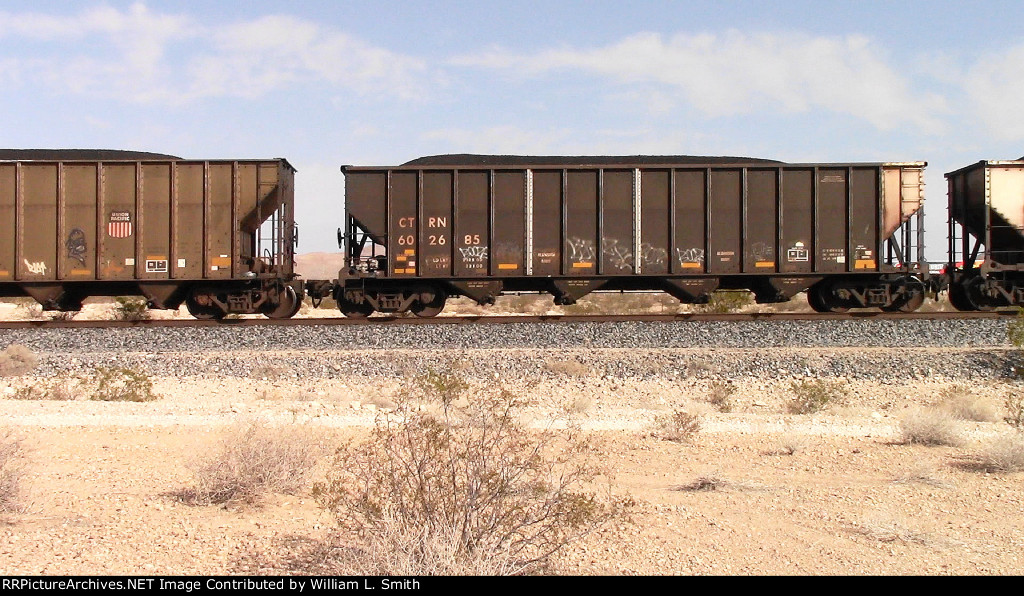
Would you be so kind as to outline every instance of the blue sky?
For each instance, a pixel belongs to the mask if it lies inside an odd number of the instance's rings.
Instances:
[[[534,154],[671,154],[744,155],[798,162],[929,161],[927,217],[929,258],[940,261],[945,251],[945,172],[982,159],[1012,159],[1024,155],[1024,15],[1020,2],[557,2],[221,2],[0,2],[0,144],[9,147],[89,147],[156,151],[192,158],[288,158],[299,170],[297,188],[303,252],[334,250],[334,229],[341,224],[342,164],[390,165],[428,154],[467,152]]]

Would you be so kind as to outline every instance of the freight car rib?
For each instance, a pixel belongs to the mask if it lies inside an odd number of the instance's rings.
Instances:
[[[556,304],[570,304],[596,290],[663,290],[684,302],[704,303],[715,289],[752,290],[758,302],[779,302],[807,289],[811,307],[822,312],[871,307],[911,312],[924,302],[929,276],[923,249],[923,162],[892,163],[792,164],[749,158],[684,156],[556,157],[452,155],[421,158],[397,167],[345,167],[347,224],[339,233],[339,245],[348,252],[348,265],[333,284],[313,283],[307,288],[316,299],[331,293],[346,316],[361,317],[376,312],[410,312],[426,318],[440,313],[449,295],[462,295],[487,305],[503,292],[551,292]]]
[[[290,318],[299,308],[305,289],[294,273],[294,168],[284,160],[186,160],[163,154],[98,150],[0,150],[0,297],[29,295],[48,309],[77,310],[88,296],[143,295],[153,308],[176,308],[184,302],[196,318],[220,318],[229,313],[262,313],[271,318]]]

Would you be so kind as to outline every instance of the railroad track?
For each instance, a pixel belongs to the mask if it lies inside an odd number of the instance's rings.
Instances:
[[[0,329],[69,328],[181,327],[258,326],[297,326],[388,325],[445,325],[539,323],[651,322],[764,321],[863,320],[922,320],[989,319],[1016,317],[1018,313],[1016,309],[981,312],[914,312],[910,313],[871,311],[843,313],[709,313],[605,315],[465,315],[424,318],[409,316],[372,316],[364,319],[338,317],[318,318],[268,319],[260,317],[246,318],[229,318],[217,320],[175,319],[149,319],[130,321],[100,320],[52,320],[0,321]]]

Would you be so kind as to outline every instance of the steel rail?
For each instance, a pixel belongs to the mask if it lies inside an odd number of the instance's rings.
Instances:
[[[297,326],[302,327],[348,325],[446,325],[479,324],[555,323],[671,322],[709,322],[851,320],[921,320],[988,319],[1016,317],[1019,311],[1014,309],[982,312],[914,312],[910,313],[871,311],[840,313],[696,313],[674,314],[576,315],[463,315],[422,318],[411,316],[373,316],[366,318],[348,318],[342,317],[277,319],[255,318],[228,318],[217,320],[177,319],[147,319],[130,321],[114,320],[46,320],[0,321],[0,329],[172,327],[263,326]]]

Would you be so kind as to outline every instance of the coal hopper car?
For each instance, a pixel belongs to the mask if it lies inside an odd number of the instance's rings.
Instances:
[[[1024,158],[1019,160],[981,161],[946,174],[948,187],[949,231],[948,263],[946,267],[946,279],[950,302],[957,309],[966,311],[985,310],[1008,306],[1024,306]]]
[[[360,317],[375,312],[412,312],[422,317],[439,314],[448,296],[465,296],[485,305],[504,292],[548,292],[557,304],[570,304],[593,291],[662,290],[684,302],[703,303],[718,289],[751,290],[759,302],[781,302],[805,290],[812,307],[821,312],[873,307],[889,310],[914,310],[924,301],[928,271],[923,250],[923,162],[886,163],[791,164],[747,158],[675,156],[553,157],[449,155],[421,158],[400,166],[368,167],[344,166],[346,219],[338,240],[347,253],[347,264],[332,287],[315,289],[313,294],[331,292],[345,315]]]
[[[88,296],[142,295],[153,308],[177,308],[183,303],[198,318],[220,318],[229,313],[261,313],[273,318],[291,317],[299,309],[305,289],[294,273],[294,169],[286,160],[187,160],[165,155],[108,151],[48,150],[0,150],[0,297],[30,296],[49,309],[77,311]]]

